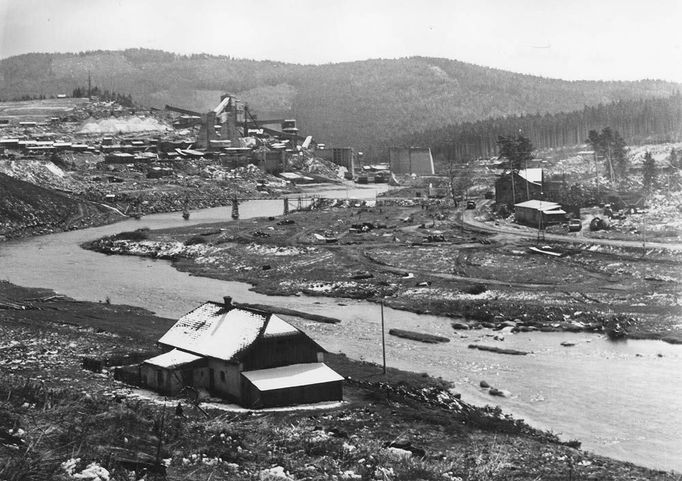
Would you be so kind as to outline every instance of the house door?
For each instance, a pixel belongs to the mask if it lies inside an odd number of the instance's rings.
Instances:
[[[209,391],[212,392],[214,391],[215,385],[215,373],[214,369],[210,368],[209,369]]]

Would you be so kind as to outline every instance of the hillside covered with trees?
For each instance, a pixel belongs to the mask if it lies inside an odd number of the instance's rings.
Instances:
[[[586,143],[591,130],[601,130],[606,127],[614,129],[621,135],[627,144],[682,140],[682,95],[677,91],[669,96],[643,99],[624,100],[593,106],[586,106],[580,110],[550,114],[516,115],[486,119],[481,121],[457,123],[395,138],[396,144],[430,146],[437,157],[444,159],[468,160],[480,157],[489,157],[498,154],[498,137],[521,131],[530,139],[535,147],[541,149],[576,145]]]
[[[249,103],[252,110],[264,116],[275,114],[296,117],[301,131],[332,145],[351,145],[373,156],[383,155],[387,146],[404,135],[441,129],[445,126],[502,116],[566,112],[615,101],[668,96],[681,88],[679,84],[654,80],[630,82],[566,81],[519,74],[440,58],[415,57],[389,60],[381,59],[321,65],[302,65],[268,61],[258,61],[200,54],[185,56],[156,50],[131,49],[123,51],[96,51],[73,54],[27,54],[0,60],[0,99],[9,100],[28,95],[53,95],[70,92],[85,84],[90,73],[93,82],[105,90],[125,93],[141,104],[161,108],[167,104],[198,110],[206,110],[216,105],[222,92],[233,92]],[[620,129],[626,137],[626,129]]]

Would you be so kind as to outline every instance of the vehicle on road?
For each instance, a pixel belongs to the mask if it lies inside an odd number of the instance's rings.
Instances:
[[[568,223],[568,228],[569,232],[576,232],[581,230],[582,228],[582,224],[580,220],[581,219],[570,219]]]

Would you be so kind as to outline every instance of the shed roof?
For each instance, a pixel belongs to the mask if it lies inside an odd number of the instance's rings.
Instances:
[[[229,361],[248,348],[260,337],[269,337],[300,334],[300,331],[275,315],[260,311],[235,307],[227,308],[222,304],[211,302],[206,302],[181,318],[159,339],[159,343],[198,355]]]
[[[536,200],[530,200],[515,204],[515,207],[528,208],[543,211],[549,211],[556,210],[561,208],[560,204],[555,202]]]
[[[518,171],[518,175],[530,182],[535,183],[542,183],[543,169],[541,168],[529,168],[527,169],[522,169]]]
[[[338,381],[342,381],[344,378],[333,370],[323,363],[304,363],[266,369],[242,372],[242,375],[248,379],[253,385],[261,391],[265,391],[331,382]]]
[[[177,349],[174,349],[168,352],[144,361],[144,363],[163,368],[172,368],[187,364],[202,359],[201,357],[187,352],[181,351]]]

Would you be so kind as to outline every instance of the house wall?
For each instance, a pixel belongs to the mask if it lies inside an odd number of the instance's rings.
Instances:
[[[284,336],[269,338],[262,338],[257,341],[249,351],[242,358],[243,370],[247,371],[271,368],[301,363],[305,363],[318,362],[318,352],[320,352],[320,347],[309,338],[302,334],[298,334],[291,336]]]
[[[241,378],[242,364],[235,364],[224,361],[214,359],[210,359],[207,367],[205,371],[205,375],[202,379],[203,387],[216,394],[231,400],[240,400],[242,387]],[[211,387],[210,377],[212,371],[213,375],[213,384]]]
[[[541,219],[545,227],[550,224],[565,222],[566,218],[565,214],[555,214],[547,215],[546,213],[542,219],[542,212],[537,209],[525,207],[517,207],[515,209],[515,216],[516,222],[534,227],[539,227]]]
[[[542,195],[542,186],[539,184],[532,183],[515,173],[514,176],[514,192],[512,189],[512,183],[508,174],[498,178],[495,184],[495,199],[497,204],[505,204],[511,207],[515,204],[534,199],[541,199]]]
[[[208,390],[210,382],[209,379],[209,368],[206,366],[194,369],[193,374],[193,387],[198,388],[202,388]]]
[[[542,187],[545,199],[550,201],[559,202],[561,190],[564,183],[563,181],[549,181],[545,180]]]
[[[298,404],[307,404],[326,401],[339,401],[343,399],[343,381],[336,381],[324,383],[265,391],[261,391],[247,379],[243,377],[243,392],[242,403],[245,407],[254,408],[265,408],[283,406]]]
[[[140,370],[141,382],[150,388],[162,394],[173,395],[177,394],[184,386],[182,379],[182,372],[178,370],[165,369],[160,367],[147,364],[142,364]]]
[[[533,208],[525,207],[520,207],[516,206],[514,211],[515,217],[516,222],[532,226],[533,227],[538,227],[541,219],[541,211]]]

